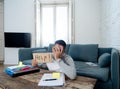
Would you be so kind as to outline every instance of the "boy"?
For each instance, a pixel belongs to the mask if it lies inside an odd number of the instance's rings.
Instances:
[[[52,49],[52,62],[54,65],[52,66],[57,65],[58,66],[57,69],[53,70],[54,71],[60,72],[64,73],[67,77],[71,79],[75,79],[76,75],[76,71],[73,59],[69,56],[70,55],[65,54],[66,43],[62,40],[57,40],[55,43],[55,44]],[[32,66],[35,66],[40,64],[36,62],[38,61],[33,60],[32,62]],[[46,66],[49,66],[49,63],[46,63]]]

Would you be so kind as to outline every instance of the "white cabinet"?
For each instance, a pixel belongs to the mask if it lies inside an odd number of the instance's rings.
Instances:
[[[4,59],[4,36],[3,23],[3,18],[4,20],[3,16],[4,18],[3,14],[4,16],[3,11],[3,0],[0,0],[0,63],[3,63]]]

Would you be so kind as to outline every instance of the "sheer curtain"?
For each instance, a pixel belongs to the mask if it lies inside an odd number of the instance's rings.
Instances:
[[[71,30],[72,25],[71,20],[72,16],[71,11],[72,13],[71,9],[72,10],[70,5],[71,5],[69,1],[69,0],[64,1],[64,0],[60,2],[47,2],[48,1],[46,0],[46,2],[37,2],[39,3],[36,6],[36,46],[41,47],[47,46],[51,43],[54,43],[55,40],[62,39],[67,43],[71,43],[71,41],[72,33],[71,35],[72,29]]]

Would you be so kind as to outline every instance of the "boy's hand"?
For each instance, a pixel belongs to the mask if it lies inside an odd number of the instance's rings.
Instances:
[[[37,66],[38,62],[34,59],[32,61],[32,66]]]
[[[63,47],[61,46],[57,46],[57,45],[52,48],[52,49],[54,57],[57,61],[58,58],[61,58],[63,50]]]

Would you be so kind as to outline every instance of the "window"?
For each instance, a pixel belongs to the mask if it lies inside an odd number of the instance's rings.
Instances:
[[[44,0],[39,2],[38,3],[36,6],[36,44],[39,48],[39,46],[43,47],[44,46],[48,46],[50,42],[51,43],[54,43],[55,40],[61,39],[65,40],[66,43],[71,43],[72,33],[72,21],[71,23],[72,16],[71,11],[72,13],[71,5],[70,7],[71,3],[70,4],[69,0],[66,1],[64,0],[63,1],[61,0],[61,2],[58,0],[55,2],[49,2],[46,0],[45,2]]]

